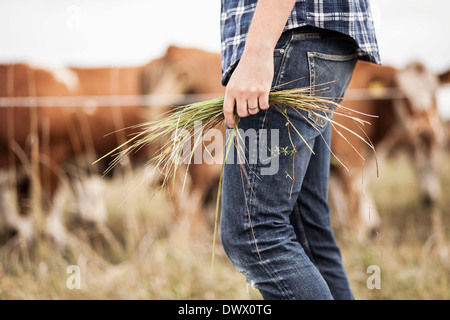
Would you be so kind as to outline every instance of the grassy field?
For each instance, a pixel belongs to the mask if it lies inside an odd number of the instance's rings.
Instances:
[[[246,284],[244,277],[235,271],[218,243],[216,247],[214,268],[210,267],[213,239],[212,228],[188,239],[184,233],[172,228],[174,219],[170,207],[160,192],[150,196],[149,189],[144,185],[136,184],[138,178],[133,179],[119,178],[105,182],[104,196],[107,207],[107,219],[105,224],[100,225],[79,220],[68,200],[64,222],[70,232],[67,249],[59,251],[44,235],[35,244],[27,246],[11,240],[1,243],[0,252],[0,299],[261,299],[259,293]],[[341,248],[344,261],[356,299],[450,299],[450,265],[443,262],[436,248],[432,232],[430,215],[419,201],[417,184],[408,160],[401,157],[383,165],[380,177],[373,187],[382,220],[382,227],[378,236],[371,240],[359,240],[346,230],[336,230],[336,237]],[[381,274],[381,288],[369,289],[366,283],[370,275],[366,269],[372,265],[378,266]],[[447,239],[450,239],[450,199],[444,197],[441,205]],[[450,194],[450,161],[446,160],[442,170],[444,195]],[[81,288],[72,288],[79,283]],[[69,266],[76,266],[76,272]]]

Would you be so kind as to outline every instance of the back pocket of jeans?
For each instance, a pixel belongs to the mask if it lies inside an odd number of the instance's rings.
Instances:
[[[308,58],[310,77],[310,85],[311,89],[317,95],[328,98],[336,102],[340,102],[350,81],[357,59],[356,53],[341,55],[327,54],[316,52],[308,52]],[[327,120],[317,116],[309,111],[308,116],[317,126],[322,127],[326,126]],[[331,115],[325,115],[329,117]]]

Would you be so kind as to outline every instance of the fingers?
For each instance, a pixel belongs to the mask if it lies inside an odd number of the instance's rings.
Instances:
[[[247,107],[247,98],[241,94],[239,94],[239,95],[236,99],[236,108],[238,116],[242,118],[245,117],[247,117],[249,114]]]
[[[234,108],[236,108],[237,115],[241,118],[257,114],[260,110],[267,110],[269,107],[269,92],[262,90],[252,90],[234,89],[227,86],[224,103],[223,109],[226,123],[230,128],[234,127],[235,119]]]
[[[259,104],[259,108],[262,110],[268,110],[269,108],[269,92],[267,91],[262,91],[260,95],[258,100]]]
[[[227,125],[230,129],[234,127],[234,114],[235,100],[233,96],[226,94],[224,100],[223,109],[225,121]]]
[[[260,101],[265,99],[261,94],[262,90],[250,89],[245,90],[243,89],[239,89],[234,91],[230,91],[230,94],[235,94],[236,108],[237,113],[239,117],[246,117],[250,115],[256,115],[259,111],[260,105]],[[264,106],[268,105],[268,101],[263,102]],[[268,94],[266,99],[268,100]],[[266,110],[269,107],[267,106]]]

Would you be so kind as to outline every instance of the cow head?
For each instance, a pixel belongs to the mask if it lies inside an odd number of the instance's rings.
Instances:
[[[413,62],[397,73],[396,81],[401,92],[404,98],[395,100],[394,108],[396,117],[405,134],[404,141],[410,151],[418,173],[423,199],[426,205],[434,205],[441,196],[441,188],[439,176],[439,164],[442,151],[445,145],[445,129],[437,108],[436,95],[440,84],[439,77],[426,68],[422,63],[417,62]]]
[[[195,95],[207,95],[213,97],[223,96],[224,90],[220,82],[221,76],[221,58],[219,53],[214,53],[199,49],[170,46],[162,57],[153,60],[144,67],[142,74],[142,93],[148,97],[148,104],[155,108],[155,106],[166,110],[168,106],[176,104],[185,104],[196,101],[199,98]],[[186,95],[194,95],[193,101],[186,101]]]
[[[434,210],[441,195],[441,187],[439,175],[439,164],[445,139],[445,131],[437,108],[436,94],[442,80],[427,69],[423,64],[414,62],[401,69],[388,66],[379,66],[369,63],[358,62],[347,92],[342,104],[367,114],[373,114],[379,117],[371,120],[371,125],[364,129],[365,134],[375,146],[376,158],[371,150],[356,139],[349,138],[351,144],[363,155],[364,160],[354,156],[354,152],[343,139],[336,134],[332,140],[332,147],[336,155],[352,170],[350,175],[340,166],[332,166],[332,174],[330,183],[331,203],[338,217],[338,224],[349,225],[341,217],[350,217],[357,231],[377,228],[377,209],[371,201],[370,193],[362,192],[361,174],[364,178],[364,185],[369,185],[378,171],[374,169],[373,162],[382,162],[386,157],[400,150],[409,152],[417,173],[424,202]],[[361,205],[371,208],[371,224],[360,217],[368,217],[367,210],[361,210]],[[358,130],[350,123],[343,123],[348,127]],[[343,198],[347,199],[344,204],[338,200]],[[362,235],[368,234],[361,231]]]

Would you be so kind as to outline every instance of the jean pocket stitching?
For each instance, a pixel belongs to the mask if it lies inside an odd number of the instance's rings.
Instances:
[[[358,54],[354,53],[343,55],[328,54],[317,52],[308,52],[308,56],[310,56],[310,55],[321,59],[333,61],[349,61],[354,59],[357,55]]]
[[[284,64],[286,59],[287,53],[291,45],[292,41],[292,35],[291,37],[285,48],[280,48],[275,50],[276,53],[282,56],[279,68],[278,69],[278,73],[273,84],[275,85],[279,85],[279,80],[281,76],[283,69]]]
[[[299,33],[294,32],[293,35],[292,39],[296,40],[311,39],[321,39],[321,35],[320,33],[310,32],[312,33],[307,33],[297,32]]]
[[[308,59],[310,78],[310,94],[312,94],[312,91],[316,84],[315,67],[315,62],[316,54],[313,52],[308,52]],[[317,126],[321,128],[325,127],[326,123],[325,119],[321,118],[316,115],[311,111],[308,111],[308,119],[309,119]]]

